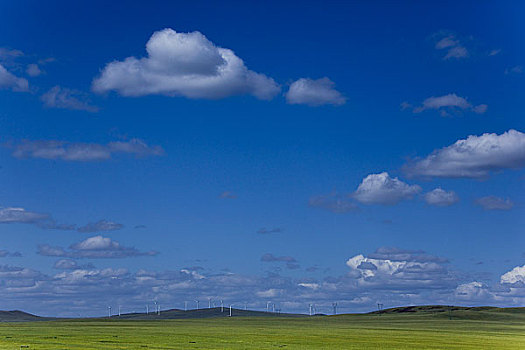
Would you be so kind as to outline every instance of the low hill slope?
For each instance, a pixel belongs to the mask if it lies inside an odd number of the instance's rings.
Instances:
[[[112,318],[119,319],[145,320],[166,319],[191,319],[206,318],[229,317],[229,308],[224,307],[221,312],[221,307],[216,307],[214,308],[194,309],[186,311],[178,309],[164,310],[159,313],[161,314],[153,313],[146,314],[144,313],[132,313],[112,316]],[[306,315],[298,314],[276,313],[238,309],[232,308],[232,317],[303,317]]]

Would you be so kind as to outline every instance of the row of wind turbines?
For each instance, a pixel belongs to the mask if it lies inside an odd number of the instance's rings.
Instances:
[[[281,313],[281,308],[276,309],[276,304],[270,301],[266,302],[266,312],[270,312],[270,306],[272,313]],[[318,312],[317,308],[315,304],[309,304],[309,315],[312,316],[317,314]],[[154,301],[155,308],[152,314],[161,315],[161,308],[160,304],[156,301]],[[333,315],[337,315],[337,310],[338,302],[332,303]],[[112,313],[112,307],[108,305],[108,318],[114,316]],[[194,301],[196,304],[196,310],[200,310],[200,300],[195,299]],[[224,302],[221,298],[220,303],[221,312],[224,312]],[[208,298],[208,309],[212,308],[212,303],[213,299]],[[233,305],[229,303],[229,316],[232,317],[232,309]],[[188,311],[188,301],[184,301],[184,311]],[[149,304],[146,304],[145,308],[146,310],[146,315],[150,314]],[[118,307],[118,316],[121,317],[121,304]],[[248,303],[244,302],[244,310],[248,310]],[[383,305],[378,303],[378,309],[381,310]],[[213,307],[216,307],[214,302]]]

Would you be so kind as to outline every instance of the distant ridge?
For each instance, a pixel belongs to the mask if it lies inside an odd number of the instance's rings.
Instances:
[[[193,309],[186,311],[178,309],[162,310],[159,315],[153,312],[147,313],[134,313],[122,314],[121,316],[115,315],[110,318],[115,319],[151,320],[158,319],[191,319],[208,318],[229,317],[229,308],[224,307],[222,313],[220,307],[211,308]],[[278,313],[267,312],[261,311],[245,310],[232,308],[232,316],[235,317],[304,317],[307,315],[300,314]]]
[[[40,321],[51,320],[55,318],[43,317],[37,316],[32,314],[17,310],[12,310],[14,311],[0,311],[0,322],[12,322],[35,321]]]
[[[408,313],[443,312],[466,311],[492,311],[514,313],[525,313],[525,307],[518,307],[504,308],[488,306],[474,307],[467,307],[447,305],[423,305],[421,306],[414,306],[396,307],[382,310],[370,312],[369,314],[389,314]]]
[[[442,315],[438,317],[451,317],[455,318],[476,319],[497,319],[507,317],[516,317],[523,318],[525,315],[525,307],[503,308],[486,306],[478,307],[468,307],[441,305],[425,305],[421,306],[413,306],[397,307],[361,314],[360,315],[407,315]],[[128,313],[119,315],[112,315],[110,320],[158,320],[181,319],[197,319],[229,317],[229,308],[224,307],[222,313],[220,307],[210,308],[192,309],[187,311],[176,309],[163,310],[158,314],[153,312],[147,313]],[[75,319],[108,319],[108,317],[76,318],[68,318],[42,317],[18,310],[11,311],[0,311],[0,322],[20,322],[43,321]],[[278,313],[238,309],[232,308],[232,317],[288,317],[292,318],[303,317],[310,317],[306,314]],[[320,314],[315,314],[316,317],[327,316]],[[350,314],[339,314],[336,316],[344,316]]]

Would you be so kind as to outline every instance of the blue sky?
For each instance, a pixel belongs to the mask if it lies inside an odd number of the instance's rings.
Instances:
[[[216,300],[263,309],[270,300],[284,310],[306,312],[310,303],[327,313],[335,300],[345,312],[372,310],[378,302],[388,306],[412,304],[523,305],[525,298],[525,242],[521,231],[524,196],[525,137],[522,104],[525,78],[524,25],[518,18],[522,4],[478,2],[267,2],[263,4],[227,2],[216,5],[205,2],[111,2],[20,1],[0,3],[0,118],[2,127],[0,213],[0,291],[8,297],[0,301],[0,309],[20,309],[50,315],[104,315],[107,305],[123,305],[125,310],[141,311],[146,303],[182,308],[184,300]]]

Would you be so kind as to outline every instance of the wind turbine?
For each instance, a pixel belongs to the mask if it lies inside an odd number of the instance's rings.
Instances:
[[[233,316],[232,315],[232,306],[230,303],[229,310],[229,317]]]
[[[197,308],[198,311],[199,308],[199,300],[195,300]]]
[[[212,299],[210,298],[208,298],[209,304],[208,308],[211,309],[211,303]]]
[[[309,315],[312,316],[312,304],[309,304]]]
[[[118,309],[118,315],[120,318],[121,314],[121,307],[119,304]]]
[[[158,306],[157,301],[154,301],[155,307],[155,313],[159,312],[158,311]]]
[[[337,302],[333,302],[332,304],[333,310],[333,314],[336,315],[337,313]]]
[[[220,300],[221,308],[221,314],[223,311],[223,306],[224,308],[223,301],[224,300]]]
[[[149,306],[150,305],[146,304],[146,313],[148,316],[149,312]]]
[[[108,316],[110,319],[111,315],[111,306],[108,306]]]
[[[184,311],[187,311],[187,301],[184,301]]]
[[[269,312],[269,306],[271,302],[269,300],[266,305],[266,312]]]

